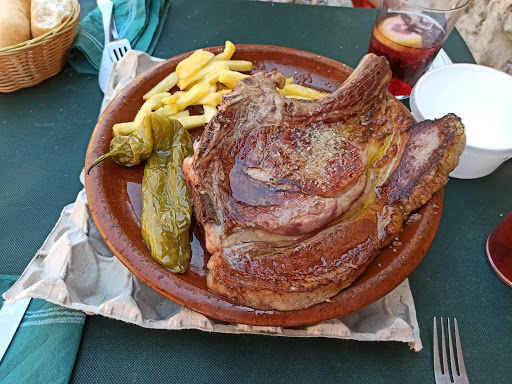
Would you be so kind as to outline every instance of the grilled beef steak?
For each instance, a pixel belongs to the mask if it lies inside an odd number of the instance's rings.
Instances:
[[[448,175],[456,166],[465,144],[464,128],[459,118],[451,114],[440,119],[417,124],[387,92],[391,73],[385,58],[368,54],[339,89],[330,95],[318,100],[301,100],[283,97],[276,89],[284,86],[286,78],[279,72],[259,73],[238,82],[233,91],[224,97],[219,110],[196,143],[193,157],[185,159],[183,170],[189,187],[196,216],[205,229],[207,249],[212,255],[209,261],[208,288],[238,303],[259,309],[292,310],[305,308],[328,299],[350,284],[361,274],[383,246],[387,245],[398,233],[407,215],[427,202],[448,181]]]

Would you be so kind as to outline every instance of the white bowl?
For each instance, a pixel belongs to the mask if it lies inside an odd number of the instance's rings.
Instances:
[[[473,64],[454,64],[431,70],[421,77],[411,92],[410,102],[412,115],[419,121],[439,118],[451,112],[460,117],[466,129],[466,147],[460,159],[458,167],[449,175],[458,178],[470,179],[485,176],[491,173],[501,164],[512,157],[512,76],[492,68]]]

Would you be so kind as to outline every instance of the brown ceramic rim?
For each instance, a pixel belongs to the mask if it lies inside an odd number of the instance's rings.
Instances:
[[[204,275],[193,275],[190,271],[183,275],[175,275],[152,259],[142,240],[138,219],[131,205],[127,204],[128,196],[126,189],[127,183],[141,183],[143,166],[131,168],[121,167],[110,161],[106,161],[96,167],[85,180],[86,191],[91,212],[99,231],[109,248],[133,274],[160,294],[185,307],[210,317],[223,321],[263,326],[302,326],[343,316],[371,304],[396,288],[419,264],[428,250],[435,236],[440,222],[443,202],[443,191],[436,193],[430,202],[417,211],[421,215],[420,219],[404,226],[399,238],[399,242],[384,248],[369,267],[354,283],[327,302],[304,309],[286,312],[272,311],[260,311],[237,305],[207,289]],[[254,61],[256,70],[268,70],[276,68],[283,71],[288,76],[295,74],[316,88],[332,91],[350,74],[351,68],[334,60],[312,53],[289,48],[264,45],[238,45],[234,58]],[[190,55],[192,51],[169,59],[148,70],[130,83],[110,104],[100,118],[92,134],[87,151],[85,164],[86,168],[99,156],[107,151],[112,136],[111,129],[113,124],[132,120],[143,102],[142,96],[175,68],[178,62]],[[215,53],[221,52],[223,47],[206,48]],[[411,115],[404,106],[404,113]]]

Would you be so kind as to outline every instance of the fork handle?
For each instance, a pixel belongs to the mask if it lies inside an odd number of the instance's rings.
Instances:
[[[112,1],[104,1],[98,0],[97,3],[101,13],[102,17],[104,32],[105,40],[105,44],[105,49],[110,42],[111,38],[111,29],[112,15],[113,5]]]

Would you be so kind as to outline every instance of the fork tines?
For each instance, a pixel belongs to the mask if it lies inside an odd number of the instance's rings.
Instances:
[[[119,61],[127,52],[131,50],[130,42],[126,39],[121,39],[110,43],[108,46],[109,53],[111,58],[113,62]]]
[[[453,347],[452,336],[449,317],[447,322],[448,338],[450,357],[450,367],[448,367],[448,362],[446,350],[445,333],[443,321],[441,317],[441,336],[442,362],[442,368],[440,363],[438,342],[437,321],[434,316],[433,339],[433,349],[434,371],[436,384],[446,384],[450,383],[459,384],[469,384],[469,382],[465,368],[459,334],[457,320],[453,319],[455,330],[455,342],[457,357],[457,367],[456,367]]]

